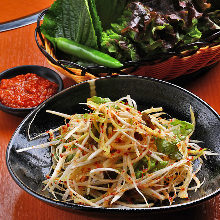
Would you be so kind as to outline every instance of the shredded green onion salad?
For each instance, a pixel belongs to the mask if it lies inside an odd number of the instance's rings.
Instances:
[[[65,125],[53,130],[48,131],[50,138],[50,142],[36,146],[18,150],[20,152],[36,148],[51,147],[52,165],[51,170],[44,182],[45,186],[44,190],[48,189],[53,194],[55,198],[95,207],[113,207],[124,206],[132,208],[145,208],[153,206],[155,202],[159,201],[168,200],[171,205],[175,197],[188,198],[188,190],[197,190],[202,184],[196,176],[201,167],[202,161],[201,156],[212,155],[216,155],[205,149],[201,149],[198,145],[198,141],[190,141],[190,137],[194,131],[195,123],[194,113],[190,107],[191,117],[191,123],[174,119],[167,119],[162,108],[151,108],[141,112],[137,110],[137,106],[134,100],[129,96],[124,97],[114,102],[107,98],[93,97],[88,99],[86,105],[91,109],[91,113],[69,115],[48,110],[47,112],[65,118]],[[193,167],[193,162],[196,158],[200,161],[200,166],[195,169]],[[192,181],[193,186],[189,186]]]

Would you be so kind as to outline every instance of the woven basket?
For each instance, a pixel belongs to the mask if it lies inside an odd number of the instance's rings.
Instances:
[[[99,66],[94,69],[87,67],[83,67],[79,65],[68,61],[58,60],[55,55],[54,50],[52,46],[48,40],[43,37],[40,31],[40,20],[46,12],[45,10],[39,15],[37,23],[37,27],[35,31],[35,39],[38,46],[41,51],[45,56],[50,64],[52,66],[64,75],[71,78],[78,83],[87,80],[102,76],[118,74],[130,74],[135,75],[146,76],[155,78],[159,79],[168,80],[174,79],[181,76],[195,72],[201,69],[212,65],[220,60],[220,43],[212,43],[213,39],[214,39],[220,36],[220,32],[209,37],[208,41],[205,43],[197,42],[193,44],[199,46],[199,49],[193,52],[189,55],[188,50],[184,53],[176,54],[178,53],[172,53],[167,56],[166,55],[166,59],[147,61],[131,62],[127,62],[124,69],[117,69],[117,70]],[[38,38],[42,39],[41,40],[41,44],[39,43]]]
[[[166,60],[153,65],[147,65],[141,66],[131,73],[128,68],[123,71],[128,74],[152,77],[157,79],[170,80],[176,78],[183,75],[190,74],[199,70],[205,67],[207,67],[219,61],[220,59],[220,44],[212,47],[207,46],[198,50],[195,54],[189,56],[183,57],[174,56]],[[70,68],[68,69],[75,74],[72,74],[68,71],[59,66],[52,63],[49,61],[47,62],[61,73],[73,79],[78,83],[87,80],[92,79],[97,77],[89,73],[85,73],[85,77],[81,75],[82,69]],[[52,48],[51,48],[49,43],[45,40],[45,48],[48,53],[56,60],[57,60],[54,53]],[[101,74],[102,76],[107,74]]]
[[[199,70],[205,67],[211,66],[213,64],[219,61],[220,59],[220,45],[210,47],[208,46],[201,48],[194,54],[189,56],[183,57],[174,56],[168,59],[167,60],[154,65],[140,66],[134,73],[135,75],[148,76],[160,79],[169,80],[176,78],[183,75],[190,74]]]

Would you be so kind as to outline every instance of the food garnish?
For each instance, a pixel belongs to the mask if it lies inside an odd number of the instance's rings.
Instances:
[[[48,189],[51,194],[57,199],[67,202],[71,202],[96,207],[116,207],[121,206],[133,208],[147,208],[165,200],[169,201],[170,206],[176,198],[188,199],[190,190],[198,190],[202,184],[196,175],[201,168],[202,164],[202,156],[211,155],[216,155],[205,148],[200,148],[197,141],[190,140],[195,128],[195,117],[191,108],[191,123],[172,118],[167,119],[167,115],[161,107],[152,107],[141,112],[137,110],[137,103],[129,96],[124,97],[116,101],[112,101],[108,98],[94,97],[88,99],[86,104],[90,109],[91,113],[69,115],[49,110],[46,112],[65,118],[65,124],[56,129],[47,131],[50,137],[50,142],[41,145],[20,149],[16,152],[21,152],[32,149],[37,148],[51,147],[52,165],[51,170],[44,182],[45,186],[44,190]],[[196,160],[201,164],[195,168],[193,161]]]

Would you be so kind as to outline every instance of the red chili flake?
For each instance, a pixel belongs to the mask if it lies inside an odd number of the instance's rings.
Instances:
[[[61,153],[60,155],[61,159],[63,156]]]
[[[83,156],[87,154],[84,150],[83,152]]]
[[[96,164],[95,162],[96,168],[101,168],[102,167],[100,163],[96,162]]]
[[[65,149],[69,149],[68,148],[65,144],[64,147]]]
[[[116,153],[120,154],[122,152],[119,150],[117,150]]]
[[[45,176],[47,177],[45,178],[50,179],[50,176],[48,175]]]
[[[68,128],[70,126],[68,122],[66,125]]]
[[[148,151],[147,154],[151,155],[153,153],[150,151]]]
[[[121,143],[122,142],[121,138],[116,138],[116,142]]]

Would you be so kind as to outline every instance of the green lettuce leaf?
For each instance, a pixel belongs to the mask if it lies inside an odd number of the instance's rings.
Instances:
[[[185,44],[193,43],[194,42],[198,40],[202,37],[202,34],[200,30],[199,31],[197,24],[198,26],[198,21],[197,19],[193,19],[192,21],[192,25],[190,26],[186,32],[186,34],[182,34],[181,39],[184,43]]]
[[[124,61],[130,60],[134,61],[139,60],[139,57],[134,45],[129,41],[129,39],[117,33],[113,30],[111,29],[110,29],[105,32],[102,33],[102,40],[101,47],[102,51],[109,54],[119,60]],[[116,24],[112,24],[113,27],[114,25],[114,29]]]
[[[176,119],[170,123],[172,124],[170,125],[175,126],[175,129],[171,131],[174,131],[172,132],[176,135],[177,141],[175,142],[178,142],[185,139],[189,134],[193,132],[194,128],[194,125],[188,122],[179,120],[177,119]]]
[[[93,23],[92,16],[90,10],[89,5],[87,0],[56,0],[51,7],[44,17],[43,23],[41,26],[41,30],[45,37],[49,39],[53,43],[54,43],[53,39],[60,37],[66,38],[95,49],[99,48],[98,47],[98,43],[96,31],[99,28],[95,28]],[[95,22],[98,24],[98,21]],[[92,4],[92,0],[90,3]],[[93,15],[94,17],[94,12]]]
[[[88,100],[93,102],[97,104],[103,104],[109,102],[110,102],[112,101],[108,98],[103,98],[95,96],[92,97],[88,99]]]
[[[194,131],[194,125],[188,122],[176,119],[170,123],[172,124],[170,125],[174,126],[174,129],[172,131],[176,137],[174,138],[176,139],[171,142],[170,142],[164,139],[156,138],[156,143],[157,149],[158,151],[167,155],[172,159],[174,160],[178,160],[182,159],[183,155],[182,154],[179,150],[177,146],[177,143],[183,140]]]
[[[88,0],[88,3],[90,8],[90,12],[91,14],[94,27],[97,38],[97,43],[99,47],[101,43],[102,32],[103,30],[101,22],[99,17],[97,13],[96,2],[95,4],[96,0]]]
[[[156,161],[155,159],[151,158],[144,157],[144,158],[140,160],[137,164],[134,164],[135,168],[135,172],[136,178],[140,178],[147,173],[152,173],[164,168],[168,165],[168,161]]]
[[[156,144],[158,152],[164,153],[165,155],[169,156],[169,158],[174,160],[178,160],[182,159],[183,156],[179,150],[176,144],[177,143],[173,143],[168,141],[164,139],[157,138],[156,140]]]
[[[148,171],[151,173],[155,172],[166,167],[168,165],[168,161],[156,161],[152,159],[151,158],[150,164],[151,162],[151,169]]]
[[[111,54],[116,58],[123,61],[133,60],[134,61],[141,59],[155,59],[162,58],[160,55],[177,48],[181,53],[181,50],[185,50],[184,46],[197,41],[204,37],[204,30],[207,36],[212,31],[218,29],[218,26],[206,19],[204,19],[205,16],[201,13],[197,11],[191,1],[167,0],[162,1],[154,0],[150,1],[131,1],[125,8],[121,17],[116,20],[116,22],[111,24],[110,30],[106,30],[103,36],[101,46],[102,50]],[[214,15],[216,19],[216,12]],[[197,49],[193,47],[190,49]],[[205,4],[205,0],[204,2],[201,4]]]
[[[99,16],[102,23],[102,26],[104,30],[110,28],[111,24],[112,23],[113,23],[117,20],[118,16],[119,18],[123,12],[124,9],[127,4],[128,0],[95,0],[96,8],[97,8],[97,12]]]

